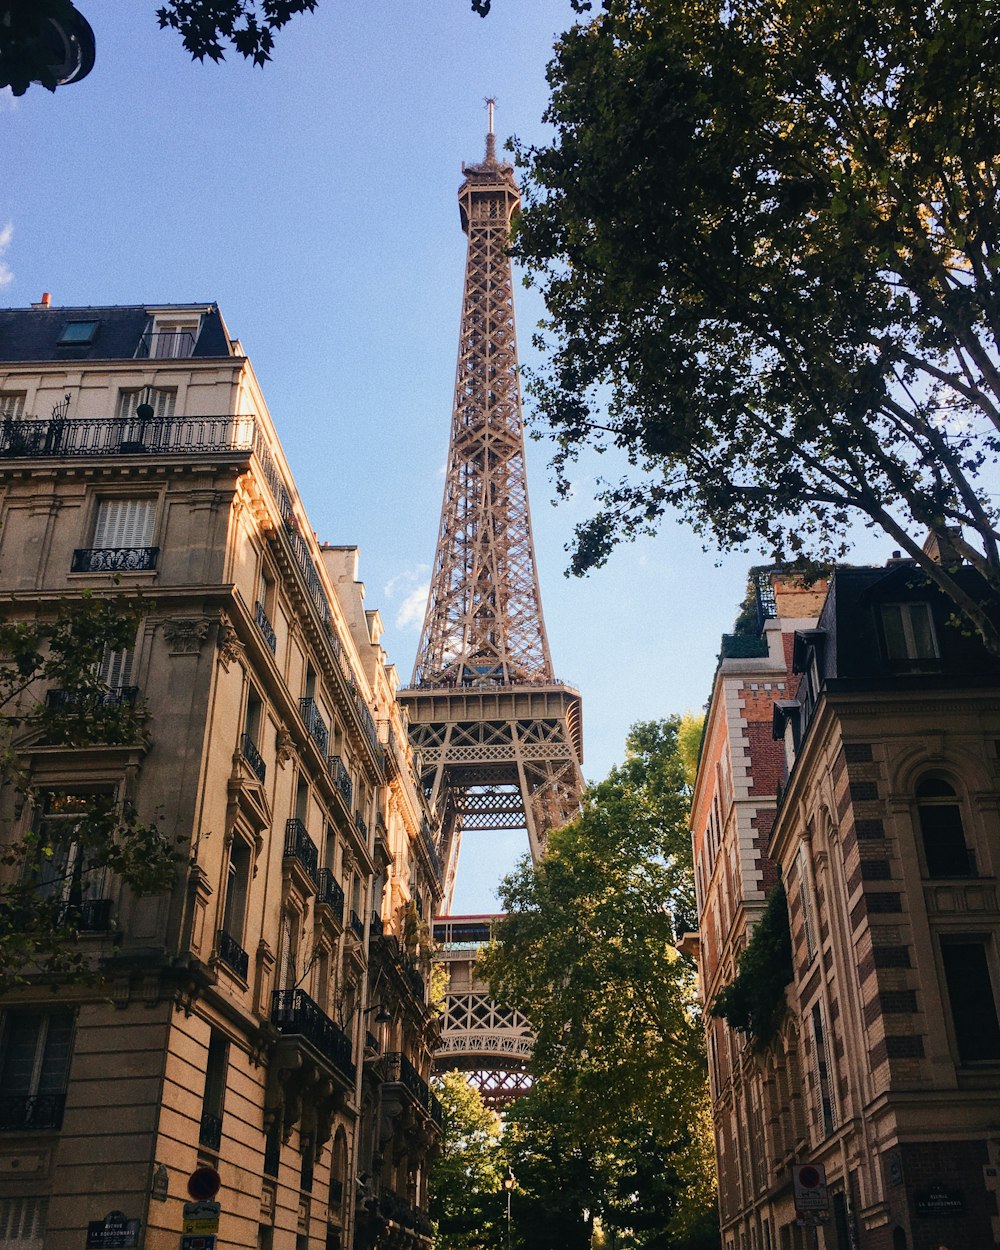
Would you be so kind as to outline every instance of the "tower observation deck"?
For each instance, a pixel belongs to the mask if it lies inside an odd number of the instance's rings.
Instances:
[[[427,606],[411,686],[398,693],[409,714],[411,742],[421,756],[424,786],[443,817],[441,856],[445,874],[445,912],[450,912],[462,841],[495,830],[524,830],[534,861],[544,853],[548,832],[576,814],[582,785],[582,711],[579,691],[555,679],[543,617],[530,522],[509,244],[510,224],[520,202],[512,166],[496,159],[492,100],[484,161],[465,167],[458,195],[462,227],[468,238],[457,373],[442,512]],[[524,1022],[498,1010],[474,976],[475,944],[470,938],[444,951],[451,979],[439,1066],[468,1069],[489,1101],[500,1102],[514,1095],[531,1053]],[[464,935],[488,932],[490,917],[479,917]],[[457,933],[446,914],[434,926]],[[475,846],[475,853],[488,854],[488,841]]]

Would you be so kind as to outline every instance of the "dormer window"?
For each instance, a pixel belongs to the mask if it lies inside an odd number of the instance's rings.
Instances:
[[[935,660],[939,658],[939,654],[930,607],[927,602],[916,602],[880,605],[881,620],[886,660],[890,662],[921,661]]]
[[[177,359],[192,357],[200,328],[201,320],[199,316],[176,317],[164,317],[156,316],[143,335],[136,356],[142,358]]]
[[[99,323],[96,319],[86,321],[72,321],[65,324],[58,340],[58,345],[73,346],[89,345],[94,341]]]

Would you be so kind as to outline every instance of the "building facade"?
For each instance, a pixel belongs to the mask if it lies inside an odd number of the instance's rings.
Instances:
[[[953,607],[908,561],[892,560],[887,567],[837,570],[816,623],[793,630],[789,669],[794,688],[773,703],[773,719],[784,779],[766,850],[785,884],[793,972],[772,1035],[756,1048],[720,1021],[711,1021],[712,1074],[723,1188],[723,1234],[728,1247],[824,1247],[828,1250],[985,1250],[999,1242],[997,1177],[1000,1166],[1000,1033],[996,1003],[1000,980],[1000,906],[996,883],[1000,854],[1000,663],[951,621]],[[829,1193],[825,1221],[814,1228],[798,1224],[792,1168],[805,1163],[823,1169]],[[713,980],[709,933],[721,889],[709,884],[700,929],[706,1001],[736,969],[731,965]],[[705,775],[700,816],[712,780]],[[979,590],[969,569],[968,590]]]
[[[314,537],[250,363],[214,305],[60,309],[46,300],[31,309],[0,311],[0,582],[13,616],[33,617],[83,592],[144,596],[134,648],[104,657],[108,700],[141,709],[142,731],[133,742],[73,749],[50,745],[27,728],[16,743],[27,776],[22,803],[6,795],[1,827],[14,839],[92,792],[113,793],[178,841],[182,859],[174,890],[157,898],[135,898],[110,876],[90,888],[80,940],[105,978],[99,988],[23,986],[0,1005],[0,1240],[21,1250],[61,1250],[85,1244],[88,1225],[115,1210],[139,1222],[139,1246],[174,1250],[183,1227],[187,1177],[201,1163],[220,1173],[219,1245],[285,1250],[374,1244],[366,1211],[382,1206],[377,1235],[401,1245],[427,1245],[424,1176],[436,1136],[433,1101],[423,1093],[437,1028],[419,969],[420,943],[403,942],[411,909],[432,912],[441,896],[433,815],[422,800],[376,612],[366,611],[355,549],[320,546]],[[411,1118],[391,1114],[401,1088],[419,1091]]]

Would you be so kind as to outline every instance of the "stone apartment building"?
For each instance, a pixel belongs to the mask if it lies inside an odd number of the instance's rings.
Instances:
[[[28,729],[17,743],[27,775],[27,802],[5,794],[0,829],[14,839],[91,792],[114,793],[179,841],[183,856],[173,892],[139,900],[109,877],[87,888],[80,941],[106,978],[97,988],[25,986],[0,1003],[0,1243],[15,1250],[75,1250],[87,1243],[88,1225],[114,1210],[139,1223],[138,1246],[175,1250],[183,1227],[187,1177],[201,1163],[220,1173],[218,1245],[279,1250],[430,1244],[425,1205],[426,1168],[436,1140],[437,1105],[426,1084],[438,1028],[422,970],[424,936],[412,916],[432,915],[442,895],[433,817],[420,792],[376,612],[366,610],[355,549],[317,543],[249,361],[215,305],[57,308],[46,298],[29,310],[0,310],[0,584],[9,614],[31,617],[84,592],[142,595],[146,606],[132,649],[105,657],[106,702],[141,708],[144,729],[134,742],[74,749],[51,745]]]
[[[756,1048],[722,1022],[709,1019],[710,1066],[722,1187],[722,1226],[726,1250],[821,1247],[827,1250],[986,1250],[1000,1241],[996,1190],[1000,1156],[1000,1025],[998,1017],[1000,914],[1000,665],[977,640],[949,622],[952,607],[908,561],[892,560],[887,567],[837,570],[815,624],[803,622],[790,631],[787,690],[772,694],[774,729],[785,773],[769,837],[761,849],[780,870],[787,894],[793,970],[780,1017],[766,1045]],[[706,1002],[730,979],[761,894],[743,890],[729,854],[729,886],[711,868],[712,812],[718,802],[725,811],[725,770],[710,763],[708,738],[696,799],[695,850],[700,892],[701,966]],[[797,1163],[823,1167],[829,1191],[828,1221],[814,1230],[797,1224],[791,1169]],[[773,789],[774,755],[762,750],[761,791]],[[716,680],[716,696],[730,679],[725,659]],[[739,753],[740,738],[729,735],[728,754]],[[973,572],[965,569],[969,590],[978,590]]]

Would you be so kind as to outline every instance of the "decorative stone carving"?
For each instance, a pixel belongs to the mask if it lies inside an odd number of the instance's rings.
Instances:
[[[208,635],[211,622],[206,618],[168,618],[163,623],[163,632],[171,655],[195,655],[199,653]]]
[[[217,641],[220,661],[226,671],[234,660],[238,660],[243,655],[244,649],[243,644],[239,641],[236,631],[227,615],[223,613],[220,618]]]
[[[286,729],[283,728],[278,730],[276,737],[276,760],[279,766],[284,767],[287,762],[292,758],[293,753],[294,741],[291,735]]]

